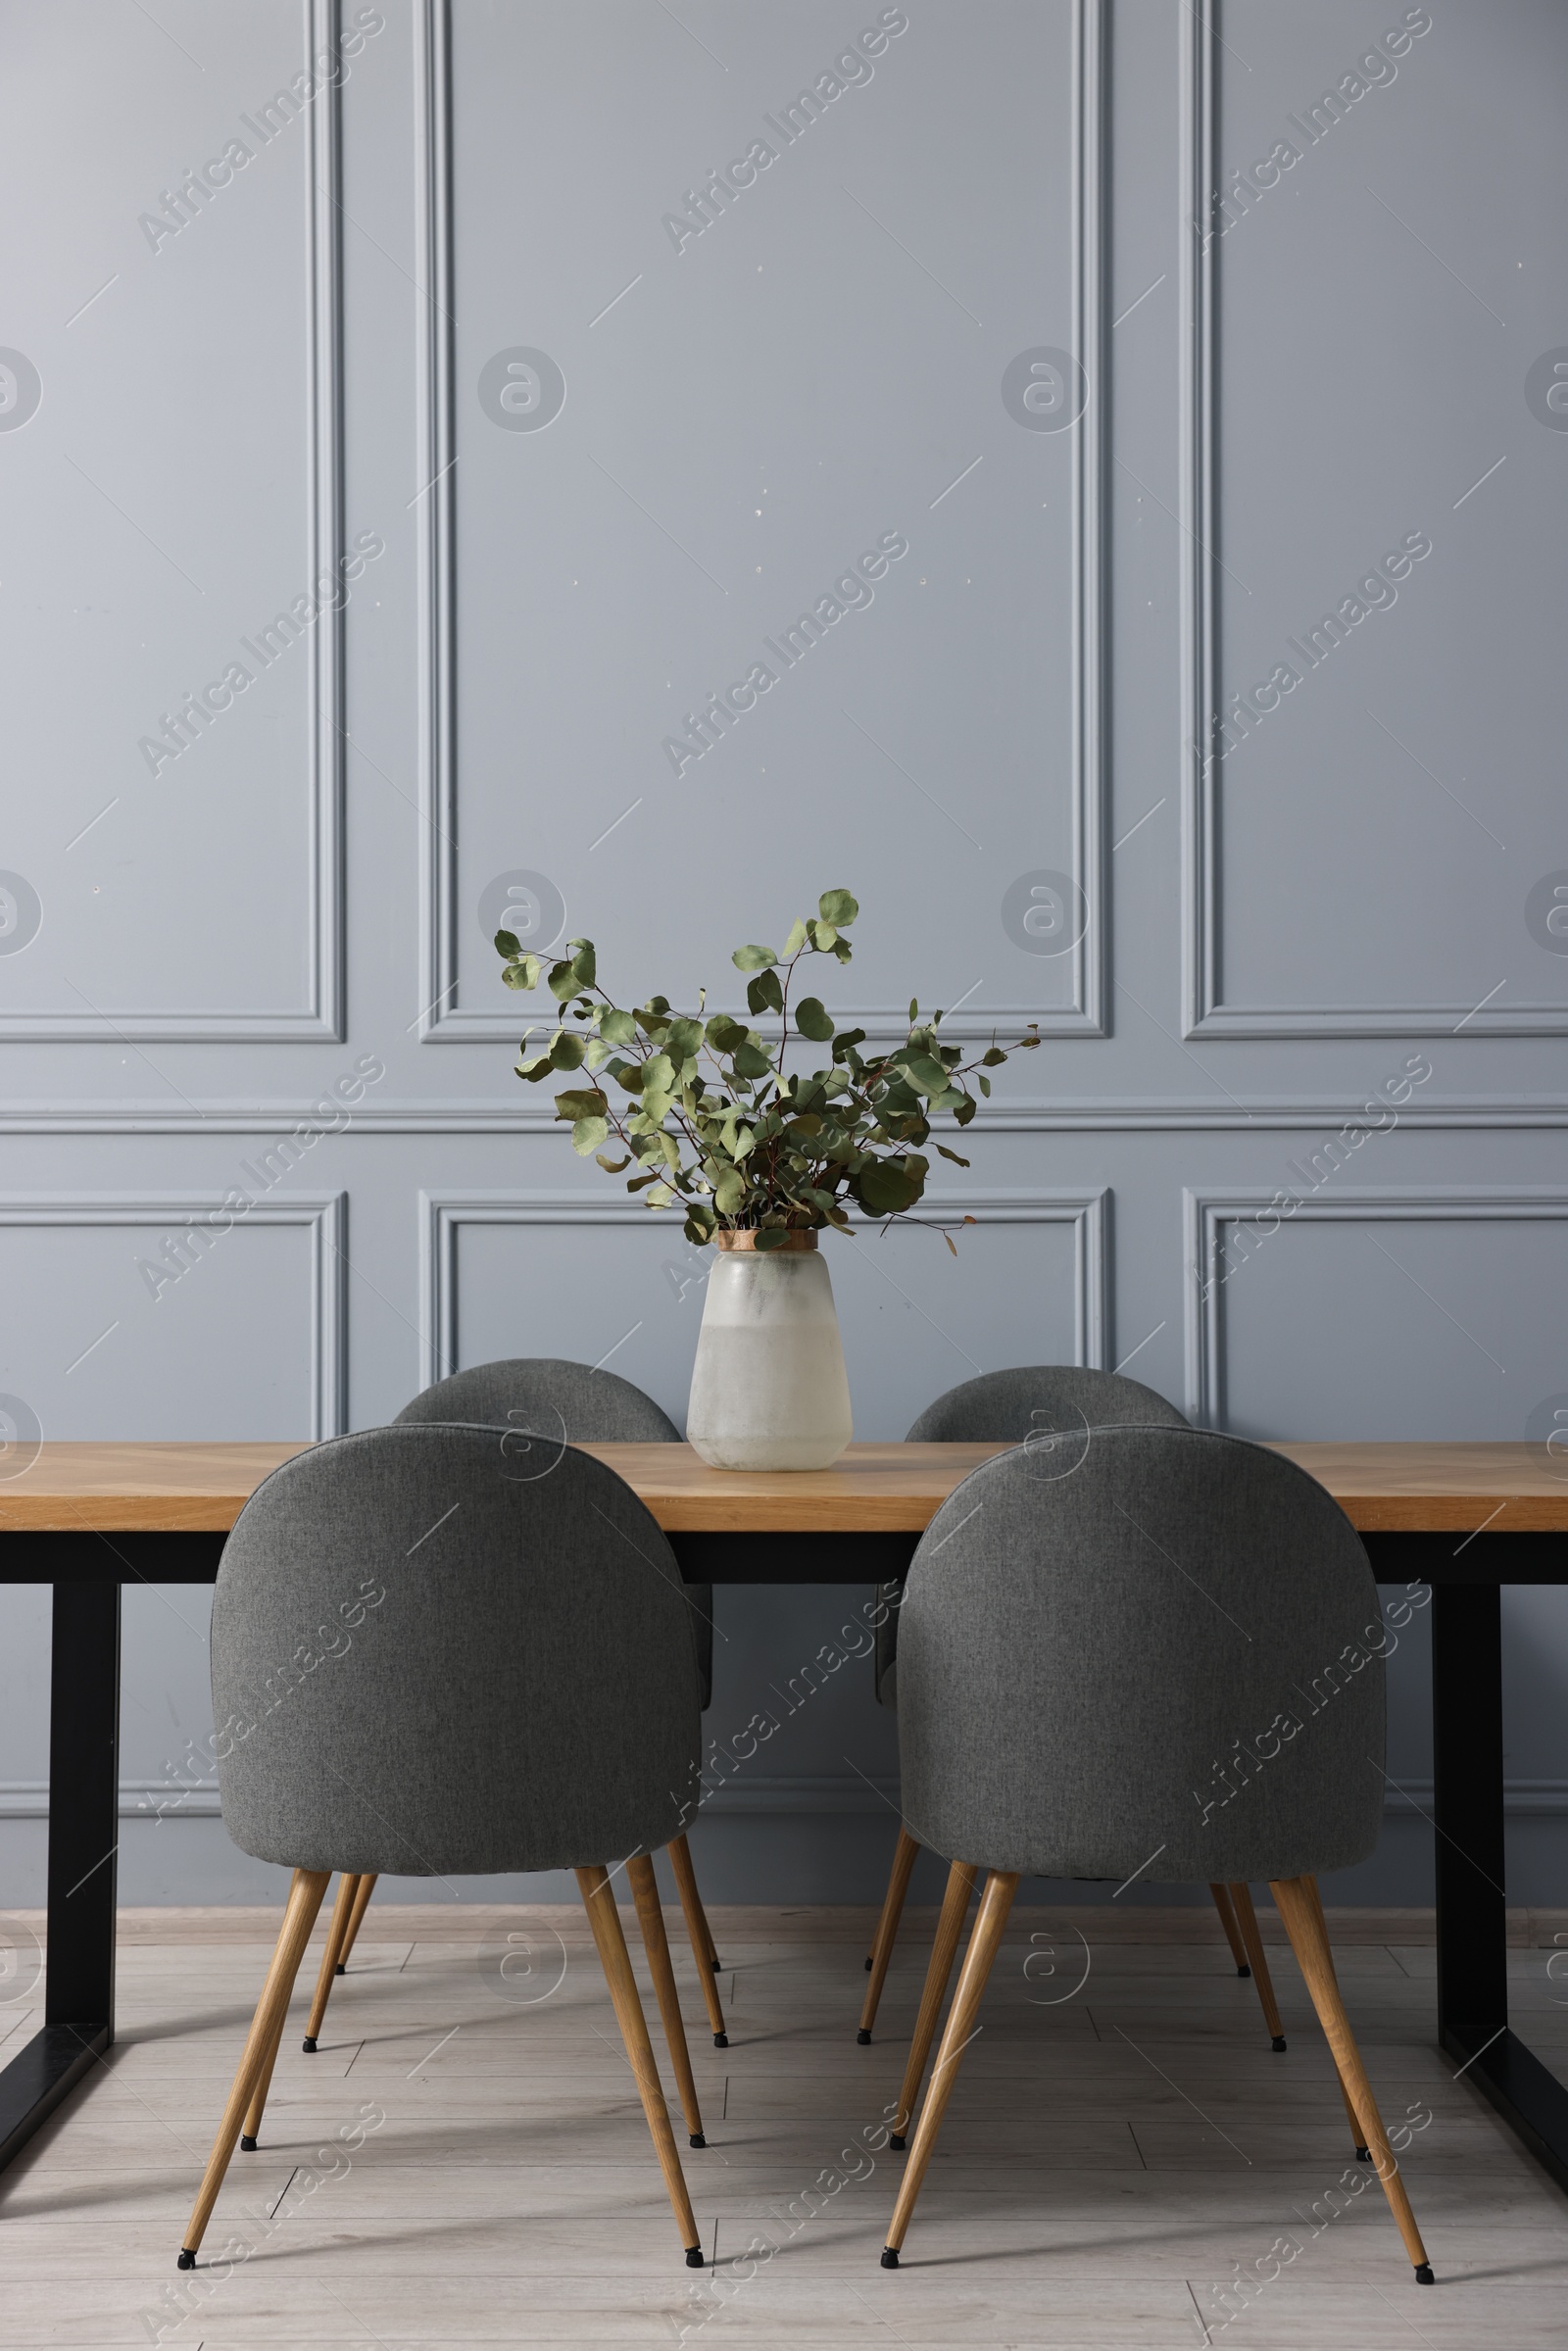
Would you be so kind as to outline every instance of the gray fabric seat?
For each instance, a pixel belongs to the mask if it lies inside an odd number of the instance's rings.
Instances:
[[[1326,1490],[1285,1458],[1240,1440],[1186,1428],[1097,1428],[1073,1475],[1040,1484],[1025,1447],[1000,1456],[965,1479],[933,1519],[912,1561],[902,1614],[900,1744],[904,1814],[918,1841],[995,1869],[1047,1877],[1171,1883],[1277,1879],[1350,1866],[1374,1849],[1383,1809],[1384,1703],[1382,1658],[1363,1656],[1362,1636],[1382,1643],[1378,1594],[1360,1540]],[[1269,1747],[1267,1761],[1247,1762],[1256,1743]]]
[[[224,1826],[242,1850],[294,1871],[284,1925],[179,2258],[191,2268],[243,2124],[253,2146],[298,1966],[333,1868],[348,1889],[384,1872],[425,1878],[574,1868],[690,2265],[703,2257],[606,1865],[625,1857],[693,2145],[706,2144],[650,1855],[675,1838],[698,1802],[701,1723],[689,1600],[666,1537],[627,1484],[592,1456],[558,1444],[543,1474],[518,1476],[509,1429],[445,1424],[391,1427],[326,1442],[287,1461],[248,1500],[223,1550],[212,1609],[212,1683]],[[316,1992],[318,2015],[347,1914],[342,1893]]]
[[[1422,2283],[1432,2276],[1339,1995],[1316,1890],[1316,1873],[1360,1862],[1378,1842],[1383,1800],[1385,1638],[1375,1583],[1360,1540],[1329,1493],[1283,1456],[1234,1438],[1170,1425],[1093,1427],[1070,1475],[1043,1477],[1026,1445],[982,1465],[956,1490],[927,1528],[910,1568],[901,1616],[899,1716],[904,1816],[914,1838],[952,1859],[965,1900],[976,1869],[990,1873],[883,2258],[894,2267],[1020,1875],[1152,1883],[1269,1880],[1340,2073]],[[901,2123],[918,2086],[918,2069],[901,2103]]]
[[[334,1440],[294,1458],[257,1489],[225,1545],[213,1603],[212,1659],[215,1722],[236,1726],[218,1773],[225,1826],[245,1852],[291,1867],[421,1876],[551,1870],[661,1847],[680,1832],[683,1800],[695,1806],[701,1731],[687,1598],[668,1541],[624,1481],[589,1455],[563,1448],[550,1475],[520,1481],[493,1429],[409,1425]],[[300,1650],[322,1660],[307,1673]]]
[[[394,1425],[440,1422],[476,1424],[514,1432],[509,1446],[509,1468],[512,1475],[541,1474],[558,1444],[680,1443],[680,1433],[652,1397],[619,1376],[566,1359],[521,1358],[499,1360],[458,1372],[426,1388],[398,1413]],[[710,1704],[712,1681],[712,1585],[688,1586],[704,1710]]]
[[[1186,1418],[1153,1390],[1118,1374],[1076,1366],[1017,1366],[979,1376],[945,1393],[924,1409],[907,1432],[906,1442],[1030,1444],[1039,1453],[1038,1467],[1069,1468],[1088,1427],[1129,1422],[1187,1427]],[[897,1704],[898,1608],[902,1583],[880,1587],[874,1668],[877,1701],[891,1707]]]

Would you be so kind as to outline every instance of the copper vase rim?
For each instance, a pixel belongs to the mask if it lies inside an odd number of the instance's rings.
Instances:
[[[755,1254],[760,1234],[756,1229],[719,1230],[713,1234],[713,1245],[722,1251]],[[815,1250],[818,1245],[817,1230],[809,1229],[786,1231],[776,1249],[762,1253],[767,1254]]]

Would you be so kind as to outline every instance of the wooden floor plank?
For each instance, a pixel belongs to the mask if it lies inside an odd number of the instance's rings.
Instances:
[[[690,1957],[675,1956],[709,2147],[682,2153],[710,2267],[686,2273],[595,1955],[570,1913],[555,1929],[566,1965],[547,1999],[514,2004],[485,1977],[484,1942],[551,1920],[500,1905],[475,1916],[428,1906],[361,1948],[334,1991],[318,2055],[297,2046],[304,1994],[292,2010],[258,2152],[236,2156],[207,2244],[230,2269],[176,2274],[172,2256],[267,1962],[274,1916],[166,1915],[160,1942],[145,1913],[120,1952],[121,2041],[0,2181],[5,2351],[338,2347],[684,2342],[708,2350],[886,2345],[1084,2347],[1223,2342],[1226,2351],[1325,2351],[1377,2338],[1528,2351],[1568,2341],[1568,2207],[1435,2041],[1433,1955],[1418,1914],[1380,1914],[1381,1936],[1340,1940],[1345,1994],[1386,2115],[1417,2124],[1402,2163],[1442,2284],[1416,2290],[1374,2180],[1328,2226],[1302,2220],[1353,2169],[1333,2069],[1293,1961],[1281,1950],[1275,1972],[1290,2047],[1276,2056],[1214,1931],[1148,1908],[1149,1940],[1107,1928],[1072,1995],[1042,2002],[1029,1952],[1078,1950],[1060,1911],[1009,1931],[898,2274],[877,2265],[903,2159],[881,2147],[878,2127],[901,2080],[931,1928],[909,1913],[870,2048],[853,2039],[863,1984],[861,1922],[818,1911],[715,1914],[731,2046],[710,2048]],[[1519,2020],[1538,2046],[1568,2055],[1568,2014],[1544,1969],[1563,1913],[1523,1917],[1508,1970]],[[1248,2299],[1235,2287],[1286,2233],[1302,2240],[1298,2258]]]

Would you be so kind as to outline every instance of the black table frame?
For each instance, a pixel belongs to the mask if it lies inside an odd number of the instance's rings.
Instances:
[[[1502,1584],[1568,1584],[1568,1535],[1414,1533],[1364,1536],[1379,1584],[1432,1586],[1438,2012],[1440,2040],[1559,2183],[1568,2188],[1568,2089],[1509,2028],[1507,2008],[1500,1621]],[[225,1539],[221,1533],[119,1534],[0,1532],[0,1584],[53,1584],[48,1875],[48,1970],[44,2027],[0,2073],[0,2165],[2,2169],[113,2043],[119,1821],[121,1591],[125,1582],[213,1584]],[[913,1534],[815,1533],[748,1536],[741,1577],[734,1535],[674,1535],[671,1540],[687,1581],[865,1585],[902,1577],[918,1540]]]

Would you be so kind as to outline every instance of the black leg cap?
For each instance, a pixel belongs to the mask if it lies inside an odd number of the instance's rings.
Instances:
[[[721,1972],[721,1963],[716,1956],[710,1960],[710,1965],[712,1973],[716,1975]]]
[[[1250,1965],[1246,1964],[1240,1964],[1237,1969],[1237,1976],[1244,1979],[1250,1978],[1251,1973]]]
[[[868,1955],[864,1962],[864,1972],[871,1972],[873,1967],[873,1958]]]
[[[861,2046],[870,2045],[872,2037],[870,2031],[864,2028],[858,2029],[857,2039],[858,2045]]]
[[[318,2040],[312,2036],[306,2036],[303,2041],[303,2048],[306,2053],[316,2053],[318,2048]]]
[[[1415,2279],[1418,2284],[1429,2285],[1435,2283],[1434,2275],[1430,2264],[1421,2264],[1415,2268]]]
[[[708,2143],[703,2133],[698,2132],[690,2134],[689,2141],[690,2146],[695,2149],[705,2149]]]
[[[1372,2159],[1370,2148],[1362,2146],[1356,2149],[1356,2161],[1366,2163],[1370,2163]]]
[[[907,2141],[906,2134],[896,2133],[891,2133],[888,2142],[890,2150],[902,2152],[906,2150]]]
[[[713,2047],[718,2048],[726,2048],[729,2044],[727,2033],[720,2032],[713,2034]]]
[[[700,2245],[685,2249],[685,2263],[688,2268],[699,2268],[704,2266],[704,2256]]]
[[[180,2249],[177,2258],[177,2268],[182,2271],[192,2270],[195,2266],[196,2256],[194,2252],[186,2249]]]
[[[335,1965],[334,1974],[338,1977],[343,1977],[346,1973],[346,1964],[340,1962]]]
[[[242,2134],[239,2141],[240,2150],[247,2152],[253,2152],[257,2150],[258,2142],[256,2137]]]
[[[896,2269],[901,2265],[898,2251],[890,2247],[884,2247],[880,2257],[880,2266],[885,2269]]]
[[[1287,2048],[1286,2038],[1282,2035],[1277,2035],[1272,2038],[1271,2046],[1274,2053],[1284,2053]]]

